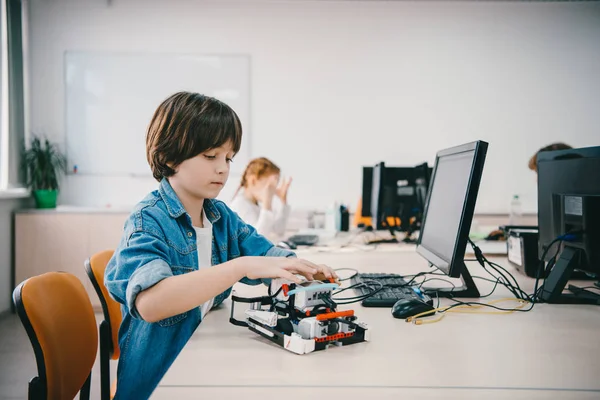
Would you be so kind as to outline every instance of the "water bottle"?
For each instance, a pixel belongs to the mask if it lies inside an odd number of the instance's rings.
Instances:
[[[522,217],[522,209],[521,202],[518,195],[514,195],[512,201],[511,201],[509,221],[509,225],[519,225],[520,222]]]
[[[337,203],[335,202],[327,208],[325,216],[325,230],[328,231],[336,231],[336,222],[337,224],[336,211]]]
[[[341,231],[342,216],[341,212],[342,208],[340,203],[338,202],[337,201],[334,205],[334,225],[336,233]]]

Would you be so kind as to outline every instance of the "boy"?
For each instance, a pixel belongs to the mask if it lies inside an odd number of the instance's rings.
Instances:
[[[234,283],[260,284],[261,279],[282,278],[299,283],[298,273],[311,280],[316,275],[330,278],[336,276],[328,267],[295,258],[293,253],[277,248],[245,223],[222,202],[214,200],[228,179],[231,161],[240,148],[242,133],[240,121],[232,109],[220,101],[195,93],[180,92],[171,96],[158,107],[149,126],[146,141],[147,158],[155,178],[161,185],[137,205],[126,222],[122,239],[106,269],[105,283],[112,297],[122,305],[123,320],[119,332],[120,355],[117,373],[117,390],[115,399],[136,399],[149,397],[208,311],[228,297]]]

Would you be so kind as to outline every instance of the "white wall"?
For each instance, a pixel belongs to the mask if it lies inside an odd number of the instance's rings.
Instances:
[[[251,144],[254,156],[269,156],[294,178],[292,197],[295,207],[323,207],[336,198],[354,204],[361,193],[361,165],[384,161],[391,165],[410,165],[433,160],[436,150],[480,138],[491,142],[478,204],[479,212],[506,212],[512,193],[521,193],[525,211],[536,211],[535,175],[527,169],[527,160],[539,147],[560,139],[578,147],[599,144],[600,111],[600,3],[514,2],[243,1],[71,0],[30,0],[32,129],[64,141],[63,55],[66,50],[155,51],[211,53],[244,53],[252,55],[252,108]],[[134,203],[156,184],[152,181],[127,178],[70,176],[62,194],[62,203],[119,206]],[[227,199],[240,177],[232,177],[223,194]]]

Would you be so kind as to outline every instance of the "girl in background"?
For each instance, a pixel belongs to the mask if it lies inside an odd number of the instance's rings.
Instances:
[[[259,234],[269,237],[284,235],[290,210],[287,200],[288,191],[292,180],[288,178],[279,184],[280,178],[280,168],[267,158],[261,157],[253,160],[248,164],[242,176],[240,184],[230,205],[232,209],[247,223],[253,226]]]

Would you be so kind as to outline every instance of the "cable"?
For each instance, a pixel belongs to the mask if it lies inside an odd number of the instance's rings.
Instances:
[[[334,272],[343,271],[350,271],[354,273],[350,276],[346,278],[340,279],[337,280],[340,282],[350,280],[355,277],[359,274],[359,271],[355,269],[351,268],[337,268],[339,269],[334,269]]]
[[[544,280],[545,282],[546,267],[548,266],[544,265],[545,258],[549,250],[555,243],[559,242],[557,252],[554,257],[550,260],[549,265],[557,255],[560,250],[560,244],[562,241],[560,237],[553,240],[545,249],[540,259],[536,273],[536,281],[534,289],[533,298],[534,304],[538,299],[538,287],[540,278],[540,274],[543,269],[544,275]],[[542,290],[543,284],[540,288],[540,292]]]
[[[536,275],[536,282],[532,299],[533,302],[540,301],[539,295],[543,290],[545,283],[546,277],[548,274],[554,267],[557,258],[561,251],[561,244],[565,241],[571,241],[578,238],[578,235],[585,233],[582,229],[568,232],[563,235],[557,237],[548,244],[544,250],[540,259]],[[546,256],[551,247],[556,243],[559,243],[555,255],[550,260],[547,265],[544,265]],[[539,281],[541,278],[540,274],[543,270],[543,285],[538,290]]]
[[[472,276],[475,278],[493,282],[494,286],[490,292],[480,297],[487,297],[494,293],[498,285],[501,285],[508,289],[515,297],[495,300],[488,303],[468,302],[463,302],[455,299],[451,296],[448,298],[457,304],[442,308],[439,307],[439,299],[437,308],[407,318],[407,322],[413,322],[418,325],[439,322],[448,312],[467,313],[499,314],[506,313],[512,313],[517,311],[526,312],[532,310],[533,304],[529,295],[523,291],[515,277],[511,273],[501,266],[488,260],[483,254],[481,250],[470,238],[469,242],[473,248],[476,259],[475,259],[494,280],[476,276]],[[507,301],[516,301],[519,303],[516,307],[509,309],[498,307],[493,304]],[[452,282],[443,279],[435,278],[429,278],[420,283],[421,288],[426,281],[439,280],[452,284],[453,288],[450,293],[454,290],[455,286]],[[427,320],[419,320],[418,317],[429,316],[437,313],[442,314],[436,318]],[[485,307],[491,308],[495,311],[479,311]],[[524,310],[525,304],[532,304],[528,309]]]
[[[448,310],[461,307],[461,306],[470,307],[470,309],[476,309],[482,307],[487,307],[492,308],[499,311],[508,312],[517,311],[522,312],[526,312],[530,311],[533,307],[532,303],[522,299],[509,298],[505,298],[492,301],[488,303],[470,302],[464,302],[452,299],[450,299],[458,303],[448,307],[447,311]],[[503,308],[492,305],[502,301],[509,301],[511,300],[521,302],[524,304],[531,304],[530,308],[523,310],[524,305],[520,307],[517,307],[510,309]]]
[[[495,291],[497,287],[500,282],[500,279],[496,279],[495,281],[485,278],[477,276],[472,276],[473,279],[479,279],[494,283],[494,287],[492,289],[488,294],[484,295],[480,295],[479,299],[480,298],[485,298],[491,296]]]
[[[525,312],[530,311],[532,307],[526,310],[523,310],[526,304],[532,304],[524,299],[508,298],[503,298],[492,301],[488,303],[463,302],[444,308],[437,308],[420,313],[406,319],[406,322],[418,325],[428,324],[438,322],[445,317],[446,313],[452,312],[456,313],[475,314],[507,314],[515,312]],[[509,301],[517,301],[519,305],[511,309],[506,309],[494,306],[494,304]],[[426,320],[417,319],[434,313],[438,313],[442,314],[438,318]],[[494,308],[497,311],[478,311],[476,310],[485,307]]]
[[[543,255],[540,260],[540,265],[538,266],[538,270],[536,274],[536,282],[534,290],[533,297],[534,302],[536,301],[540,301],[539,297],[541,294],[545,285],[546,277],[549,271],[553,269],[556,263],[557,257],[559,256],[561,248],[562,240],[559,240],[558,243],[557,250],[554,255],[549,261],[547,265],[544,265],[544,261],[547,251],[552,245],[548,246],[548,247]],[[544,279],[542,284],[538,290],[539,279]],[[540,268],[543,272],[544,275],[540,276]]]
[[[471,276],[475,279],[479,279],[494,283],[494,286],[488,294],[482,295],[479,298],[485,298],[491,296],[495,291],[498,285],[504,286],[515,295],[515,298],[519,298],[524,297],[525,300],[529,301],[530,299],[526,293],[518,287],[514,287],[504,273],[498,270],[499,268],[493,268],[501,277],[496,276],[486,268],[485,263],[498,264],[491,263],[480,251],[478,248],[473,250],[479,255],[479,259],[468,259],[464,261],[470,261],[485,262],[482,266],[487,273],[493,278],[493,280],[478,276]],[[503,268],[499,267],[503,270],[516,281],[516,279],[507,271]],[[439,271],[441,271],[437,266],[430,264],[431,267]],[[428,273],[434,275],[440,275],[447,276],[447,274],[441,273],[442,274]],[[517,295],[520,290],[521,295]],[[445,281],[450,283],[449,281]]]
[[[483,254],[480,248],[470,239],[468,239],[474,251],[477,261],[488,274],[499,281],[497,283],[508,289],[516,298],[528,301],[532,300],[528,294],[522,290],[515,277],[504,268],[488,260]],[[497,273],[499,277],[495,275],[486,268],[486,264]],[[508,275],[512,278],[512,282],[507,276]]]
[[[356,233],[348,240],[343,244],[339,246],[341,247],[339,248],[345,248],[351,245],[354,241],[356,239],[367,231],[363,228]]]
[[[521,289],[518,284],[515,278],[507,271],[503,267],[498,268],[496,264],[490,262],[483,254],[479,247],[473,242],[469,239],[470,244],[473,248],[476,258],[479,263],[484,269],[485,271],[493,277],[500,280],[504,280],[504,282],[500,282],[517,298],[524,298],[523,294],[527,296]],[[486,263],[497,273],[499,274],[501,278],[499,278],[486,269]],[[516,285],[517,286],[513,285],[511,281],[506,277],[505,273],[512,277]]]
[[[350,304],[358,302],[366,299],[374,295],[383,289],[384,285],[380,282],[373,280],[371,281],[366,281],[355,284],[342,289],[338,289],[335,293],[324,295],[329,297],[329,299],[340,305]],[[366,286],[367,288],[371,288],[372,292],[365,294],[357,296],[342,298],[334,298],[333,296],[341,293],[347,290],[362,286]],[[377,288],[373,289],[368,283],[373,283],[380,286]]]

